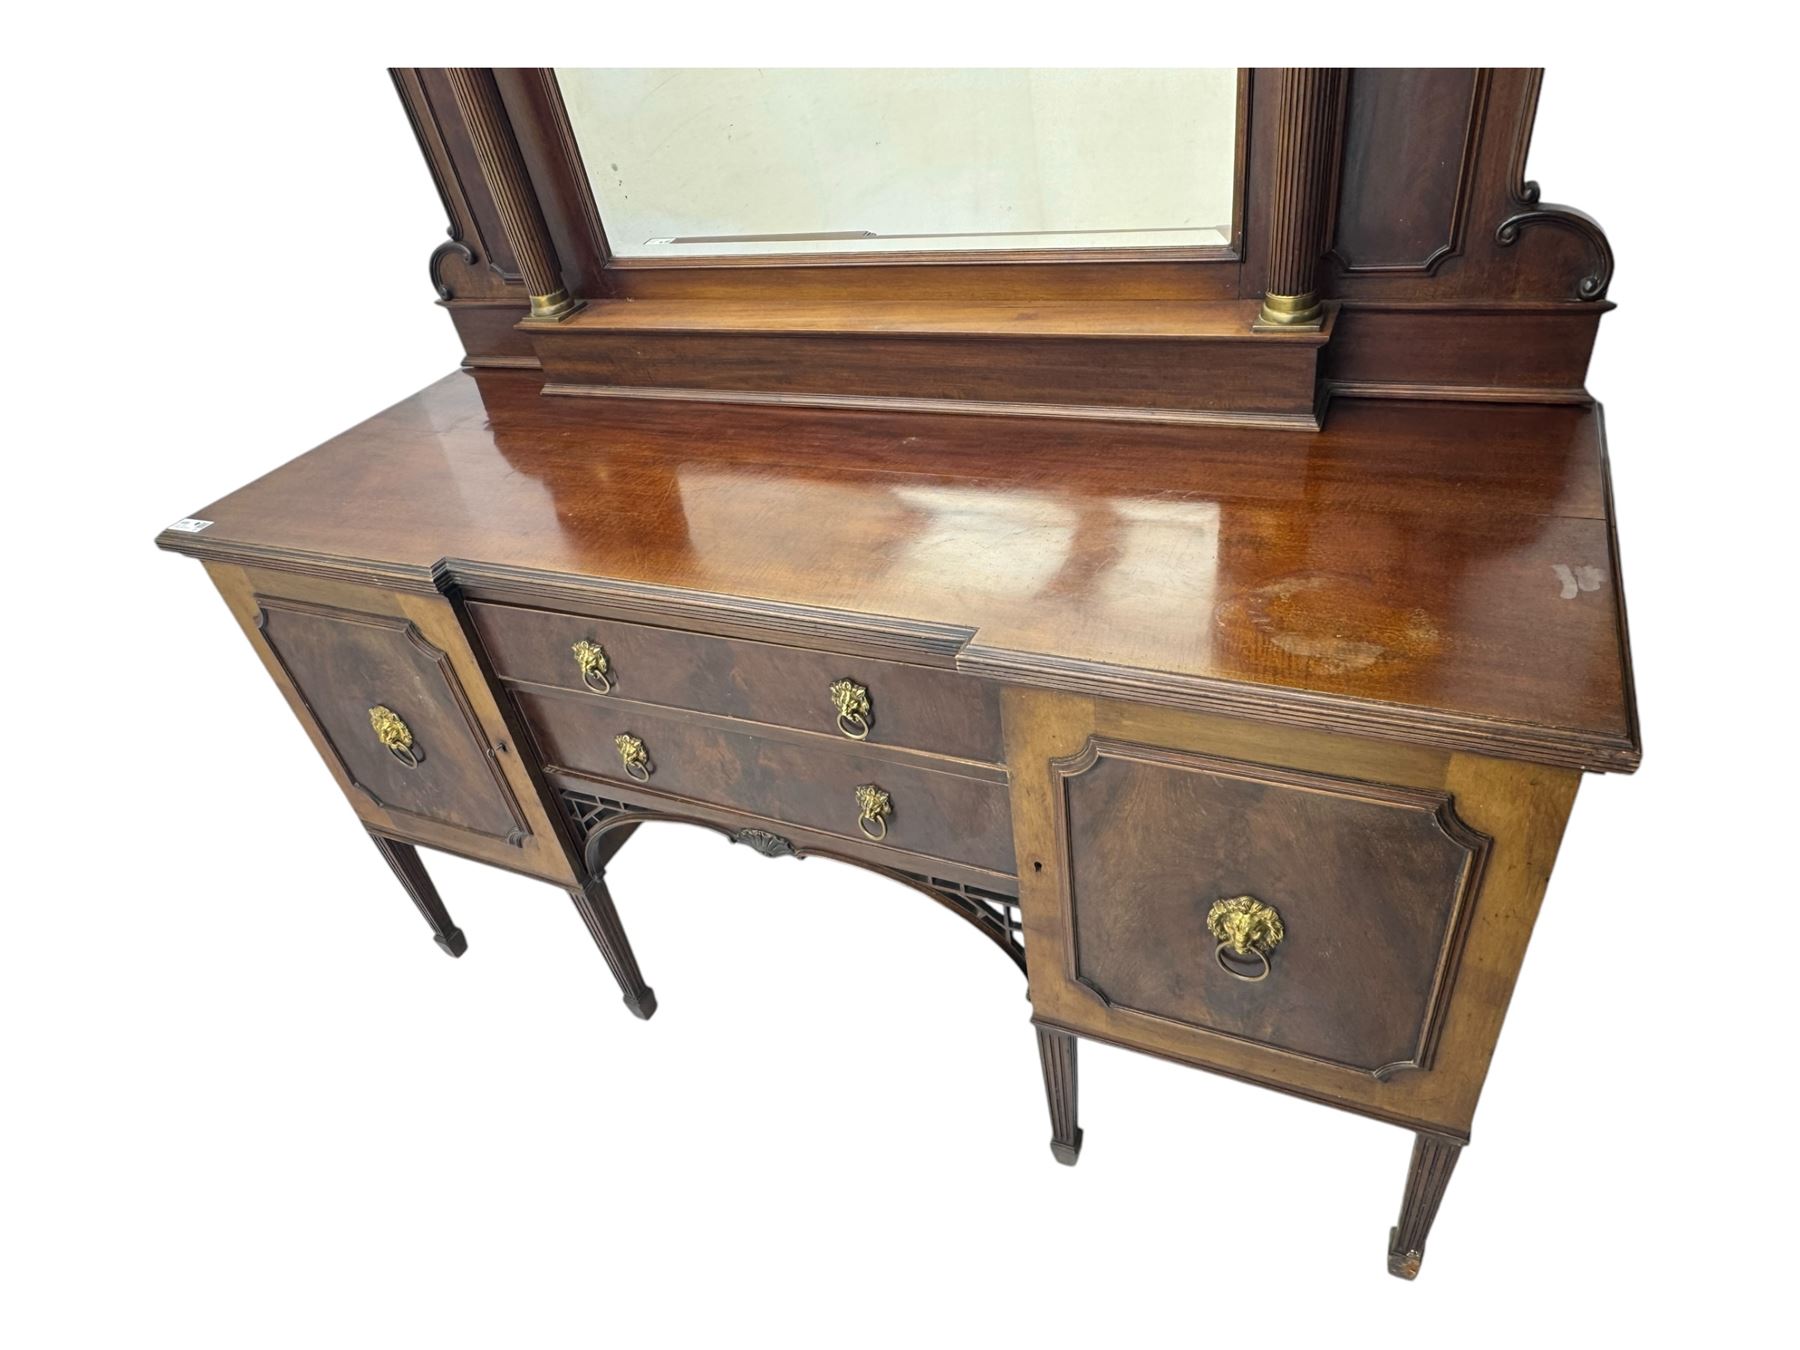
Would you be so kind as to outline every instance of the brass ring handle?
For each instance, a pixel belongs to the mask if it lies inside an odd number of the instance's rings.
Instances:
[[[609,673],[609,660],[603,648],[599,644],[586,640],[575,642],[571,649],[575,657],[583,684],[591,691],[597,694],[610,694],[616,686]]]
[[[846,678],[830,684],[828,692],[835,710],[838,729],[848,738],[862,740],[867,738],[871,729],[873,714],[868,689]]]
[[[1227,952],[1230,948],[1230,942],[1221,941],[1215,949],[1215,958],[1221,970],[1234,978],[1247,982],[1259,982],[1268,978],[1271,971],[1271,965],[1267,955],[1258,949],[1252,947],[1249,954],[1256,957],[1261,962],[1261,971],[1256,974],[1246,974],[1233,966],[1227,956]]]
[[[624,770],[629,777],[641,783],[647,783],[654,771],[654,765],[649,758],[647,750],[642,740],[629,734],[621,734],[615,737],[615,746],[620,756]]]
[[[1284,926],[1277,910],[1252,896],[1245,895],[1219,899],[1209,909],[1206,921],[1208,930],[1218,941],[1214,956],[1219,968],[1234,978],[1247,982],[1262,982],[1271,972],[1270,954],[1285,938]],[[1253,958],[1260,963],[1260,973],[1248,974],[1231,962],[1247,962]]]
[[[888,833],[887,818],[893,813],[890,795],[873,785],[861,785],[855,788],[855,797],[859,813],[857,823],[859,830],[870,840],[878,842],[885,840]]]
[[[395,759],[409,769],[417,769],[424,758],[422,749],[416,745],[414,735],[400,717],[385,705],[375,705],[369,709],[370,724],[377,739]]]

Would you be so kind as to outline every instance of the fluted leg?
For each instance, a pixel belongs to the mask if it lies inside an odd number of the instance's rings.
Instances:
[[[1390,1274],[1409,1280],[1415,1278],[1419,1270],[1427,1239],[1443,1195],[1459,1157],[1462,1146],[1454,1142],[1419,1133],[1416,1137],[1398,1224],[1390,1231],[1388,1265]]]
[[[453,958],[461,956],[467,949],[466,938],[460,929],[454,925],[414,846],[369,831],[371,838],[432,930],[437,945]]]
[[[1077,1038],[1072,1034],[1040,1026],[1036,1030],[1047,1099],[1053,1130],[1051,1149],[1058,1162],[1073,1166],[1077,1161],[1082,1143],[1082,1132],[1078,1125]]]
[[[657,1008],[655,992],[645,984],[603,877],[593,875],[580,890],[571,890],[569,894],[620,987],[627,1007],[640,1019],[649,1019]]]

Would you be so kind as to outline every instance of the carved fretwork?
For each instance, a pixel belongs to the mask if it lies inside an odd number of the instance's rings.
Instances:
[[[558,793],[578,838],[585,843],[593,832],[609,817],[632,809],[621,802],[564,789]]]
[[[904,877],[979,928],[1011,955],[1022,971],[1026,968],[1018,898],[956,882],[914,873],[900,873]]]
[[[634,806],[621,801],[564,788],[558,794],[571,825],[582,842],[592,871],[606,835],[612,830],[657,820],[701,826],[725,835],[731,842],[744,844],[769,857],[823,857],[865,868],[920,891],[969,922],[1002,949],[1023,971],[1026,967],[1018,898],[945,878],[884,867],[827,850],[803,847],[778,834],[758,828],[735,829],[698,818]]]

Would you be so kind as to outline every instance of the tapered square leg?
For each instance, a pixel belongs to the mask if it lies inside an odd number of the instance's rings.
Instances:
[[[643,980],[609,892],[602,876],[591,876],[581,890],[569,890],[570,896],[623,993],[625,1004],[635,1016],[648,1021],[657,1008],[655,993]]]
[[[1419,1133],[1415,1140],[1399,1221],[1390,1232],[1388,1266],[1390,1274],[1410,1280],[1418,1275],[1427,1239],[1443,1195],[1460,1155],[1461,1144]]]
[[[453,958],[460,957],[467,949],[466,937],[449,916],[414,846],[369,831],[371,838],[432,930],[437,945]]]
[[[1077,1037],[1066,1032],[1040,1026],[1036,1030],[1047,1099],[1053,1130],[1050,1150],[1059,1162],[1072,1166],[1078,1159],[1082,1143],[1082,1132],[1078,1125]]]

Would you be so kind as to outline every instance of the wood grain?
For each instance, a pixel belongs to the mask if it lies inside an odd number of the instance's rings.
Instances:
[[[1266,289],[1269,294],[1287,297],[1315,297],[1318,265],[1325,243],[1330,191],[1340,150],[1339,118],[1344,71],[1338,68],[1282,68],[1276,94],[1275,136],[1267,158],[1260,166],[1272,184]]]
[[[1389,1234],[1388,1271],[1397,1277],[1410,1280],[1418,1275],[1430,1231],[1462,1150],[1460,1144],[1421,1133],[1416,1136],[1398,1221]]]
[[[371,831],[391,841],[439,848],[562,885],[580,884],[580,860],[557,817],[546,809],[535,770],[518,751],[518,738],[497,700],[451,604],[435,592],[428,596],[382,591],[305,574],[251,570],[209,561],[207,571],[249,641],[354,810]],[[273,596],[300,604],[388,617],[415,628],[427,643],[442,653],[489,745],[497,751],[490,763],[525,822],[525,836],[517,843],[431,815],[389,808],[358,784],[337,754],[325,728],[258,629],[263,597]]]
[[[1255,1042],[1384,1078],[1428,1065],[1489,841],[1465,829],[1446,795],[1097,739],[1073,759],[1053,765],[1062,785],[1060,865],[1066,877],[1067,975],[1106,1005]],[[1236,977],[1258,963],[1217,958],[1206,918],[1213,902],[1245,894],[1276,909],[1285,932],[1258,980]]]
[[[1040,413],[1059,406],[1091,417],[1292,423],[1313,430],[1321,333],[1251,334],[1255,305],[1086,304],[693,304],[614,301],[600,319],[527,325],[552,394],[575,394],[596,387],[616,396],[709,397],[717,401],[806,401],[816,406],[940,406],[976,413]]]
[[[1430,273],[1444,259],[1460,249],[1492,72],[1476,68],[1349,71],[1341,168],[1332,221],[1330,259],[1346,276],[1361,273]]]
[[[554,687],[595,698],[610,698],[801,730],[866,748],[895,746],[997,764],[1002,753],[997,689],[990,684],[938,669],[694,633],[515,606],[475,602],[467,607],[494,667],[502,677],[522,684]],[[828,688],[839,679],[850,679],[868,690],[872,709],[864,741],[852,741],[841,732]],[[614,694],[594,694],[583,685],[571,648],[578,640],[599,643],[608,657]]]
[[[410,621],[398,616],[312,604],[275,595],[256,595],[258,630],[354,784],[385,809],[423,817],[513,843],[522,843],[529,829],[461,684],[443,652],[427,642]],[[387,708],[403,720],[413,739],[410,765],[395,756],[374,736],[369,717],[374,707]]]
[[[493,71],[488,68],[448,68],[447,75],[455,103],[472,144],[476,162],[489,189],[530,297],[564,296],[564,283],[561,267],[537,193],[531,179]]]
[[[697,824],[764,853],[849,861],[934,898],[1025,966],[1057,1159],[1078,1156],[1077,1040],[1086,1036],[1357,1112],[1418,1132],[1388,1268],[1411,1278],[1472,1120],[1583,769],[1633,769],[1641,755],[1603,422],[1583,383],[1614,260],[1603,231],[1580,211],[1545,203],[1525,171],[1541,71],[1389,69],[1315,70],[1242,73],[1230,246],[1195,250],[650,260],[612,259],[553,73],[539,68],[395,71],[450,229],[421,265],[480,371],[450,376],[206,509],[200,533],[165,531],[159,545],[200,558],[345,795],[446,952],[465,946],[416,851],[437,847],[562,885],[640,1018],[655,1011],[603,876],[612,855],[641,824]],[[1203,927],[1210,902],[1234,891],[1274,903],[1288,929],[1264,983],[1231,984]],[[1314,291],[1325,297],[1318,332],[1252,331],[1258,295]],[[395,706],[419,738],[423,767],[405,771],[368,739],[371,702]],[[837,677],[865,684],[875,703],[870,741],[845,739],[824,694]],[[570,645],[603,642],[620,685],[598,696],[576,681]],[[861,784],[890,794],[884,840],[857,831]],[[614,737],[648,745],[646,781],[627,778]]]
[[[1361,733],[1455,745],[1579,767],[1630,769],[1638,756],[1616,561],[1609,536],[1601,426],[1595,408],[1360,401],[1338,405],[1320,434],[544,399],[529,372],[458,373],[197,514],[216,523],[201,535],[164,534],[163,545],[200,556],[429,589],[591,594],[594,610],[725,616],[767,638],[885,655],[950,638],[965,668],[1016,683],[1068,688],[1074,679],[1139,701],[1243,711],[1299,726],[1348,717]]]
[[[1296,731],[1098,699],[1014,689],[1004,695],[1016,849],[1034,1017],[1038,1023],[1206,1068],[1418,1130],[1466,1141],[1498,1033],[1578,783],[1574,772],[1315,732]],[[1493,841],[1442,1007],[1431,1067],[1398,1072],[1384,1081],[1356,1068],[1333,1066],[1288,1050],[1104,1003],[1070,974],[1068,828],[1057,761],[1074,758],[1095,737],[1447,796],[1464,825]],[[1204,860],[1204,834],[1196,827],[1186,836]],[[1131,830],[1129,815],[1117,818],[1116,828]],[[1210,943],[1194,960],[1210,960]]]
[[[432,931],[435,943],[450,957],[459,958],[467,951],[467,940],[461,929],[454,924],[415,848],[409,844],[388,838],[370,829],[370,838]]]
[[[855,788],[869,783],[890,793],[893,811],[883,844],[1002,873],[1013,872],[1012,840],[1005,784],[942,769],[859,752],[846,743],[799,744],[591,695],[514,691],[514,697],[551,775],[575,774],[630,791],[634,785],[615,747],[615,736],[632,735],[645,743],[653,765],[649,779],[635,790],[746,811],[767,819],[809,827],[852,840],[860,839]]]

